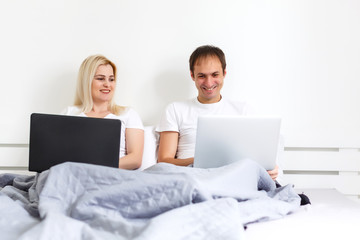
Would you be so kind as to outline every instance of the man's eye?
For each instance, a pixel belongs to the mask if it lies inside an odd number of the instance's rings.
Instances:
[[[204,75],[199,75],[198,78],[204,78]]]
[[[220,75],[217,73],[212,75],[214,76],[212,77],[218,77]]]

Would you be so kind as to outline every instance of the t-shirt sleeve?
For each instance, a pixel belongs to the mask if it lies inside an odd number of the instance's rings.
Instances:
[[[81,111],[77,106],[68,106],[68,107],[64,109],[59,113],[62,115],[78,115],[82,112]]]
[[[134,110],[130,108],[128,111],[128,118],[126,124],[126,128],[133,128],[140,129],[144,130],[144,127],[141,119],[138,113]]]
[[[175,107],[173,103],[167,106],[160,119],[160,121],[157,126],[156,129],[157,132],[172,131],[180,132],[179,131],[179,127],[176,114]]]
[[[70,107],[68,107],[64,109],[59,113],[62,115],[70,115]]]
[[[240,104],[244,105],[242,106],[243,110],[243,115],[249,116],[254,115],[258,115],[258,112],[251,104],[244,102]]]

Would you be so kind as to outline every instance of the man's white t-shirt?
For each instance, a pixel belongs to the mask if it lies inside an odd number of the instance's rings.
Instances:
[[[210,104],[203,104],[199,102],[197,98],[196,98],[185,101],[173,102],[167,106],[156,129],[157,132],[174,131],[179,133],[179,139],[176,158],[182,159],[194,157],[195,149],[197,122],[199,116],[210,115],[246,115],[247,109],[246,103],[242,102],[235,102],[222,98],[219,102]]]
[[[142,121],[140,117],[136,111],[128,107],[119,115],[115,115],[111,113],[104,117],[104,118],[115,119],[119,119],[121,122],[120,144],[120,148],[119,159],[127,154],[126,150],[126,146],[125,131],[128,128],[133,128],[145,130]],[[80,108],[76,106],[70,106],[65,109],[65,110],[61,112],[61,114],[66,115],[78,116],[87,117],[87,115],[83,112],[82,112]]]

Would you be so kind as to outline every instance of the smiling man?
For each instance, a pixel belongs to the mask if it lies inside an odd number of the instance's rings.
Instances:
[[[221,95],[221,91],[226,73],[226,61],[224,53],[220,48],[214,46],[206,45],[197,48],[191,55],[189,61],[191,77],[198,91],[198,97],[186,101],[174,102],[168,105],[156,129],[160,134],[160,138],[158,156],[158,162],[166,162],[181,166],[186,166],[193,164],[194,158],[196,137],[197,123],[198,117],[202,115],[246,115],[246,104],[242,102],[236,102],[228,100]],[[274,170],[268,171],[269,175],[275,180],[279,172],[277,165]]]
[[[158,156],[158,162],[166,162],[182,166],[186,166],[192,164],[194,160],[194,156],[196,136],[197,120],[199,115],[244,115],[246,111],[244,103],[230,101],[222,97],[221,91],[226,73],[226,62],[224,53],[220,48],[212,46],[206,45],[197,48],[190,57],[189,61],[191,77],[198,91],[198,97],[185,101],[172,103],[168,105],[156,129],[160,134],[160,140]]]

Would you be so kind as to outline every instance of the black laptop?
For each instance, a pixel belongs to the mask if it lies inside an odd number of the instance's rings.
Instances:
[[[29,156],[29,171],[41,172],[48,169],[53,166],[65,162],[76,162],[94,164],[118,168],[119,158],[120,139],[121,121],[116,119],[109,119],[73,116],[58,115],[37,113],[32,113],[30,121],[30,133]]]

